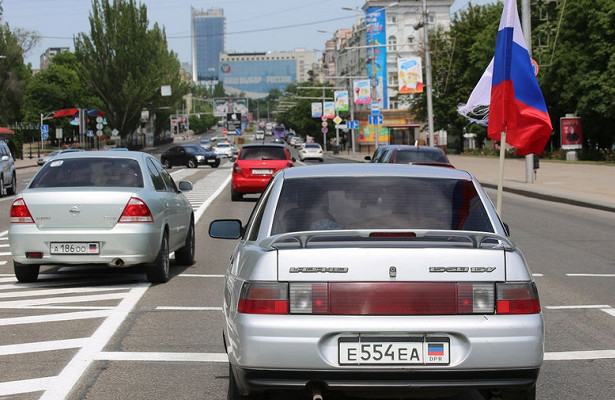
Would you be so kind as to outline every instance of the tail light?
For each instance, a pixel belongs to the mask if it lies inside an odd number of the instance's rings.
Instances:
[[[25,202],[23,198],[17,198],[13,203],[10,210],[10,223],[34,223],[34,221]]]
[[[233,168],[233,173],[237,174],[241,174],[242,172],[242,170],[238,163],[234,163]]]
[[[445,282],[369,282],[289,283],[244,283],[238,307],[239,312],[257,314],[367,315],[452,315],[475,314],[527,314],[540,312],[540,307],[534,283]]]
[[[539,313],[541,310],[537,289],[534,282],[516,282],[514,283],[498,283],[496,286],[497,295],[496,312],[499,314],[532,314]]]
[[[293,162],[292,161],[288,161],[286,167],[289,168],[294,166]]]
[[[284,283],[270,282],[247,282],[243,284],[238,305],[238,312],[250,314],[289,314],[288,284]]]
[[[154,220],[153,216],[150,210],[145,203],[140,198],[132,197],[124,209],[118,221],[120,223],[147,222],[153,222]]]

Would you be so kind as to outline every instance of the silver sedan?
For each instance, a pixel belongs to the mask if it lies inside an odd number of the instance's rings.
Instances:
[[[543,360],[544,324],[536,286],[524,259],[476,178],[467,172],[448,168],[386,164],[334,164],[285,169],[277,173],[264,191],[245,226],[239,220],[217,220],[210,224],[210,235],[215,238],[240,239],[228,266],[224,288],[225,344],[230,365],[230,399],[271,391],[308,391],[315,399],[333,391],[401,397],[454,395],[467,390],[477,390],[486,398],[535,399],[535,384]]]
[[[62,154],[44,164],[24,190],[15,199],[10,210],[10,224],[8,236],[14,262],[15,275],[20,282],[31,282],[37,280],[41,265],[105,264],[111,267],[122,267],[143,264],[147,265],[147,277],[150,282],[160,283],[169,280],[169,254],[174,252],[177,264],[188,265],[194,263],[195,245],[194,216],[190,203],[182,192],[192,190],[192,183],[185,181],[176,183],[156,158],[142,152],[102,152],[78,152]]]

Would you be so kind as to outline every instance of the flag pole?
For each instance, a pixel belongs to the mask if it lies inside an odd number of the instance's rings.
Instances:
[[[501,134],[500,146],[499,169],[499,173],[497,195],[496,210],[500,217],[502,217],[502,196],[503,190],[504,168],[505,153],[506,141],[506,131],[502,131]]]

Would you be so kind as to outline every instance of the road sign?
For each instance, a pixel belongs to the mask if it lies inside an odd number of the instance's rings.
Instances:
[[[228,133],[228,131],[225,127],[223,130],[222,128],[222,133],[223,135],[227,135]]]
[[[374,114],[378,114],[380,113],[379,102],[377,101],[372,101],[371,104],[371,113]]]
[[[43,132],[41,133],[41,137],[43,140],[47,140],[49,137],[48,132]]]
[[[357,120],[347,120],[346,125],[348,129],[359,129],[359,121]]]
[[[325,134],[328,132],[328,128],[327,127],[323,127],[321,130],[322,133]]]
[[[241,128],[237,128],[236,130],[235,128],[235,134],[240,135],[241,135],[242,131]]]
[[[381,114],[375,114],[373,115],[369,115],[368,118],[368,123],[374,125],[382,125],[383,123],[383,115]]]
[[[49,129],[49,125],[44,124],[40,126],[41,133],[48,133]]]
[[[324,121],[321,123],[322,128],[323,127],[327,127],[328,126],[328,122]]]
[[[339,124],[338,125],[342,122],[342,118],[341,118],[338,116],[336,116],[333,120],[335,124]]]

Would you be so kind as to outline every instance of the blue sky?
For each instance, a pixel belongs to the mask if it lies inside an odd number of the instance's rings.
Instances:
[[[190,6],[198,9],[223,8],[226,19],[226,50],[240,52],[292,50],[298,48],[322,51],[325,41],[332,36],[317,30],[335,31],[340,28],[350,28],[355,21],[356,13],[341,8],[346,7],[360,9],[365,0],[217,0],[204,2],[197,0],[140,0],[147,6],[150,23],[156,22],[165,27],[169,48],[177,53],[181,62],[190,62],[191,56],[190,31]],[[3,22],[7,22],[13,30],[18,28],[36,32],[42,37],[39,45],[26,54],[26,61],[31,62],[34,68],[38,68],[40,56],[48,47],[68,47],[73,51],[73,36],[81,32],[89,33],[89,16],[92,4],[91,0],[0,0],[4,9]],[[469,0],[455,0],[451,11],[455,11],[467,4]],[[485,4],[495,0],[472,0],[472,4]]]

